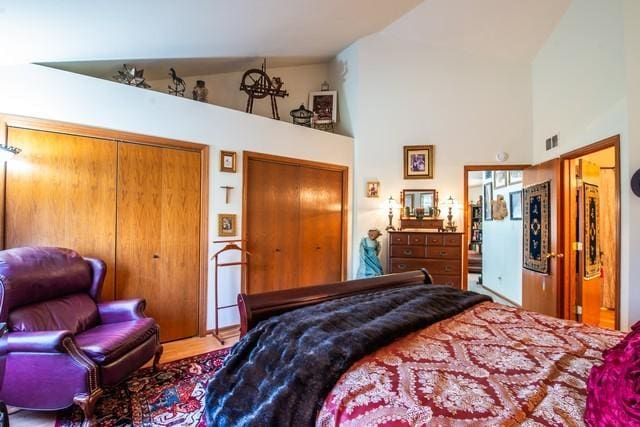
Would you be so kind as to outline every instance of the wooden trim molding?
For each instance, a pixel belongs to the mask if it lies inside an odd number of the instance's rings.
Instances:
[[[501,164],[499,165],[494,164],[490,165],[464,165],[464,175],[463,179],[464,185],[464,209],[463,230],[464,248],[462,256],[463,271],[462,284],[462,290],[468,289],[468,252],[469,228],[470,221],[468,209],[469,202],[468,173],[472,171],[498,171],[523,170],[531,166],[528,164]]]
[[[199,277],[198,292],[199,297],[198,306],[198,336],[206,336],[208,272],[208,223],[209,201],[209,146],[202,144],[108,129],[73,124],[50,120],[8,115],[0,115],[0,144],[6,145],[8,131],[11,127],[66,134],[110,140],[116,142],[123,142],[198,152],[201,160],[200,165],[201,186],[200,190],[201,208],[200,231]],[[4,249],[4,243],[6,202],[5,198],[6,184],[6,168],[4,164],[0,173],[0,198],[2,202],[2,209],[0,209],[0,243]]]

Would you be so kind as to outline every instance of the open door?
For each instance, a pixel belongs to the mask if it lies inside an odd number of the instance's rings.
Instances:
[[[596,164],[583,159],[578,159],[576,170],[576,207],[577,219],[575,260],[576,266],[575,273],[577,309],[576,308],[577,320],[590,325],[599,326],[600,322],[601,295],[602,289],[601,262],[600,263],[601,253],[599,231],[600,226],[599,197],[598,189],[600,185],[600,167]]]
[[[523,259],[522,302],[523,308],[556,317],[561,317],[561,302],[562,290],[561,285],[563,276],[564,256],[560,239],[562,235],[561,196],[562,181],[561,172],[561,163],[559,159],[554,159],[538,165],[525,169],[523,174],[523,231],[525,235],[523,241],[525,246],[524,255],[529,261]],[[543,196],[529,200],[524,196],[527,192],[526,188],[545,187],[548,182],[548,196]],[[546,210],[541,213],[540,208],[541,202]]]

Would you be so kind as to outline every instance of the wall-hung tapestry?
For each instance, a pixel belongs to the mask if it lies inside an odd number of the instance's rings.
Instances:
[[[546,256],[549,252],[550,242],[550,181],[528,186],[523,191],[523,267],[533,271],[545,274],[549,274],[549,263]]]
[[[598,186],[586,183],[584,183],[584,266],[585,264],[584,275],[584,279],[591,279],[600,276],[600,270],[601,266],[600,257],[600,237],[599,222],[600,218],[599,205],[599,191]]]

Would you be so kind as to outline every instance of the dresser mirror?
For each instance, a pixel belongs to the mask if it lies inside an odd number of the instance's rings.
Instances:
[[[437,218],[439,214],[438,205],[438,194],[436,190],[430,189],[407,189],[402,191],[402,199],[401,203],[402,207],[402,218],[416,218],[420,219],[425,218]]]

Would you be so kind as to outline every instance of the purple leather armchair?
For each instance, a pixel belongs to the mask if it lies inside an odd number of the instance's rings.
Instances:
[[[9,405],[26,409],[45,410],[57,410],[76,404],[80,406],[88,422],[93,423],[94,405],[102,393],[103,387],[116,385],[153,357],[155,370],[162,353],[157,322],[143,314],[145,300],[137,299],[98,303],[106,271],[106,264],[101,260],[84,258],[74,251],[60,248],[25,247],[0,251],[0,322],[7,322],[5,375],[0,397]]]

